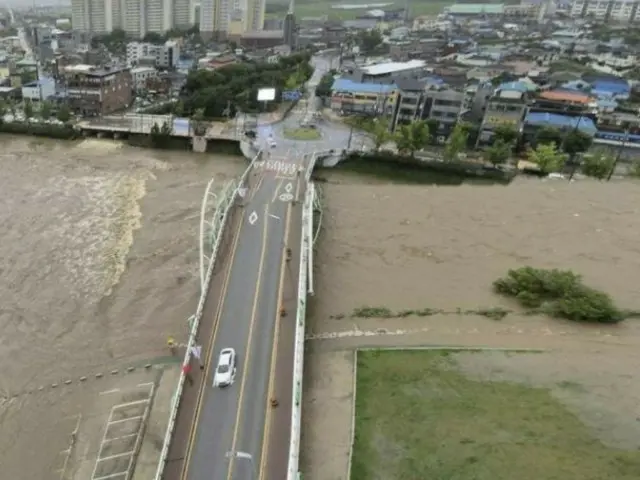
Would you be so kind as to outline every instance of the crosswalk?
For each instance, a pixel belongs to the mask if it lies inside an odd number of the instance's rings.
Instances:
[[[267,160],[255,161],[254,168],[259,170],[276,173],[278,175],[289,177],[295,177],[298,171],[299,166],[293,163],[278,159],[271,159]]]

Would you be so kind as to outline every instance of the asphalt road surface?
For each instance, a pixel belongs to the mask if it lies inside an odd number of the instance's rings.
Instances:
[[[224,282],[217,322],[210,339],[203,339],[205,350],[211,352],[206,370],[201,400],[197,411],[185,468],[181,478],[192,480],[242,480],[263,478],[267,457],[266,440],[269,436],[270,392],[274,378],[274,360],[277,349],[277,331],[286,257],[285,240],[288,236],[292,213],[292,200],[303,193],[303,176],[297,173],[297,167],[292,164],[289,170],[268,169],[264,163],[257,168],[246,196],[242,219],[231,248],[231,267]],[[220,350],[229,347],[236,349],[238,365],[234,384],[222,389],[212,387],[213,375]],[[282,157],[279,161],[289,163],[293,160]]]
[[[269,404],[274,388],[278,332],[286,258],[286,245],[292,228],[299,228],[299,219],[291,218],[300,214],[300,208],[294,213],[293,201],[304,197],[304,182],[305,154],[320,150],[344,148],[349,132],[344,126],[320,125],[322,140],[310,142],[288,140],[283,137],[284,129],[299,126],[301,116],[315,109],[315,100],[312,96],[303,109],[297,108],[284,122],[259,128],[259,141],[266,143],[268,137],[276,139],[276,147],[270,148],[251,173],[240,225],[232,242],[230,266],[227,277],[223,279],[221,298],[211,338],[201,340],[207,356],[204,380],[187,450],[182,480],[285,480],[266,477],[270,421],[273,410]],[[213,377],[220,351],[230,347],[236,350],[238,366],[234,384],[223,389],[212,387]],[[326,69],[320,67],[308,84],[314,88]],[[282,447],[288,449],[288,439]]]

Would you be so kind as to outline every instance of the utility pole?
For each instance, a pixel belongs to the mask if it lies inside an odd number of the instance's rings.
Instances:
[[[614,173],[618,163],[621,158],[622,154],[627,143],[629,138],[629,128],[627,128],[625,132],[625,136],[618,149],[618,152],[615,159],[611,169],[607,178],[607,181],[610,181]]]

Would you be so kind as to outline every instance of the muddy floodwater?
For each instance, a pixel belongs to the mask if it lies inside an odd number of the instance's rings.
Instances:
[[[220,183],[242,172],[245,163],[241,157],[147,150],[130,147],[112,141],[86,140],[76,143],[5,136],[0,136],[0,251],[2,279],[0,283],[0,361],[5,367],[0,378],[0,390],[7,395],[73,375],[91,372],[109,365],[147,359],[166,354],[166,335],[180,337],[184,332],[185,319],[195,310],[198,294],[198,238],[200,203],[207,182],[214,175]]]

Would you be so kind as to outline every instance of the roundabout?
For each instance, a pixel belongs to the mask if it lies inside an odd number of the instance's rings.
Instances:
[[[322,136],[319,130],[315,128],[305,127],[299,127],[297,128],[285,128],[283,132],[285,138],[292,140],[309,141],[320,140]]]

